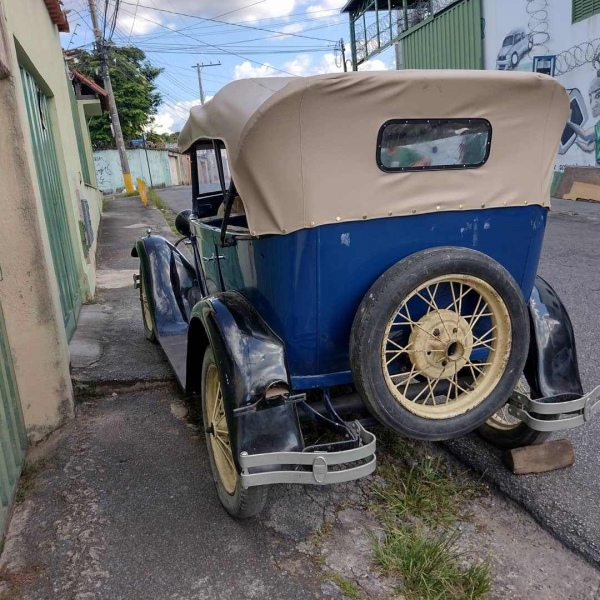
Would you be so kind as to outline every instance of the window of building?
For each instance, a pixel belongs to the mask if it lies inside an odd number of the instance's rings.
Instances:
[[[572,0],[572,22],[574,23],[588,18],[596,14],[600,13],[600,0]]]
[[[473,168],[480,167],[488,160],[491,142],[491,125],[486,119],[415,119],[411,120],[394,120],[386,122],[379,131],[377,150],[377,163],[381,170],[389,172]]]

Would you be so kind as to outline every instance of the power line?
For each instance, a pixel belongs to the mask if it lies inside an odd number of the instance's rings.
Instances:
[[[234,22],[230,23],[213,18],[206,17],[202,17],[185,13],[171,11],[166,9],[161,9],[144,5],[139,5],[142,7],[147,9],[171,14],[175,14],[204,21],[209,21],[248,29],[264,31],[267,32],[277,34],[287,35],[320,41],[325,41],[334,43],[337,41],[323,38],[317,38],[296,33],[284,33],[280,31],[268,29],[262,27],[246,25]],[[124,0],[116,0],[117,2],[122,1],[123,4],[134,4],[125,0]]]
[[[216,45],[205,42],[188,34],[179,31],[178,34],[189,38],[206,46],[222,50],[227,54],[238,57],[260,66],[267,66],[272,69],[276,71],[284,73],[288,75],[296,77],[297,75],[286,71],[246,57],[237,53],[228,51],[223,49]],[[170,28],[156,21],[154,21],[145,17],[139,17],[167,30],[173,31]]]

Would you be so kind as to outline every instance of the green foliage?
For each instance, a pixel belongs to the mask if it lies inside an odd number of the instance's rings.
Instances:
[[[109,52],[109,70],[124,139],[141,138],[143,129],[150,124],[162,100],[154,82],[163,70],[152,65],[146,59],[145,53],[137,47],[112,47]],[[94,117],[90,120],[89,126],[92,142],[110,142],[114,139],[111,131],[109,114],[105,112],[102,116]],[[100,59],[96,53],[82,52],[79,57],[80,61],[76,67],[103,87]]]
[[[455,524],[469,519],[468,510],[469,503],[486,493],[481,483],[468,477],[460,468],[453,467],[430,445],[406,440],[387,432],[381,432],[378,475],[382,478],[372,486],[376,500],[372,508],[382,520],[383,535],[374,541],[376,560],[383,573],[402,582],[398,589],[408,600],[472,600],[485,597],[492,585],[488,561],[471,561],[460,550],[461,534]]]
[[[373,489],[376,495],[378,511],[387,516],[393,515],[397,519],[415,518],[430,526],[449,526],[459,518],[466,519],[465,508],[469,502],[485,494],[485,488],[481,483],[468,477],[466,473],[460,469],[452,469],[441,455],[433,456],[426,445],[403,439],[383,431],[379,447],[386,450],[385,454],[381,453],[378,474],[382,476],[383,484],[374,484]]]
[[[375,543],[376,559],[385,575],[401,578],[404,582],[401,591],[408,600],[471,600],[484,597],[491,588],[491,582],[489,564],[484,561],[465,566],[461,552],[458,546],[461,534],[457,530],[435,537],[425,534],[417,528],[408,528],[402,525],[387,524],[382,540]]]
[[[153,131],[149,131],[146,135],[146,137],[149,142],[158,143],[164,142],[169,143],[176,143],[180,132],[169,133],[165,133],[161,134]]]
[[[361,592],[357,585],[335,572],[327,572],[323,577],[337,585],[345,597],[354,600],[364,600],[364,596]]]

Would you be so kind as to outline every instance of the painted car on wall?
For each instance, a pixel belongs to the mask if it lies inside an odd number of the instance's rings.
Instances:
[[[521,60],[531,49],[533,45],[532,37],[526,33],[525,28],[515,28],[509,32],[503,41],[502,46],[498,53],[496,64],[498,70],[514,70],[519,64]]]
[[[415,71],[335,73],[311,77],[246,79],[227,84],[207,105],[194,107],[177,143],[190,156],[192,168],[192,206],[178,215],[176,225],[182,236],[177,245],[151,233],[136,242],[132,254],[140,259],[139,287],[146,338],[162,346],[189,400],[201,406],[208,454],[219,499],[232,517],[254,516],[266,504],[268,485],[283,483],[321,485],[350,481],[374,472],[376,438],[369,430],[375,420],[402,436],[425,440],[449,439],[477,430],[491,443],[506,448],[538,443],[551,431],[579,426],[589,419],[600,396],[600,387],[585,395],[579,376],[573,329],[565,309],[552,287],[537,274],[549,206],[553,165],[569,108],[569,97],[561,85],[548,75],[486,71]],[[208,154],[217,166],[221,190],[201,192],[198,166]],[[513,143],[524,136],[528,144]]]

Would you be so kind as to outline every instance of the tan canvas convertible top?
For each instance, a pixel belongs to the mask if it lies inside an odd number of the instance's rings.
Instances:
[[[330,223],[425,213],[535,204],[549,206],[551,183],[559,140],[569,112],[569,98],[563,87],[552,78],[541,74],[485,71],[419,70],[330,74],[303,78],[268,78],[239,80],[226,85],[207,105],[194,107],[177,143],[184,152],[200,139],[221,139],[226,145],[231,173],[245,206],[250,230],[257,235],[287,232]],[[447,118],[483,118],[491,122],[492,134],[489,158],[480,168],[413,172],[384,172],[378,167],[376,156],[378,131],[390,119],[443,119]]]

